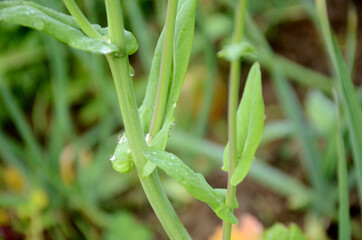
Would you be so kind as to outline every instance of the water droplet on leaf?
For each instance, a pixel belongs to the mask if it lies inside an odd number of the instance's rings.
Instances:
[[[153,140],[153,138],[151,134],[149,133],[148,133],[145,138],[146,144],[147,142],[148,147],[150,147]]]
[[[114,161],[115,160],[115,156],[113,155],[110,156],[110,161]]]

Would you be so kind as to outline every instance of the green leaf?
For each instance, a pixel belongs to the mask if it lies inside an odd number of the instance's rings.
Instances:
[[[254,47],[249,43],[244,41],[240,43],[228,45],[224,47],[221,51],[218,52],[218,57],[224,58],[231,62],[232,61],[237,60],[244,57],[255,58],[256,56]]]
[[[168,98],[166,110],[166,117],[162,128],[166,130],[173,121],[173,111],[175,107],[182,87],[190,57],[194,35],[195,16],[196,12],[197,0],[179,0],[178,5],[175,27],[175,40],[173,54],[173,68],[170,80]],[[156,97],[161,60],[162,56],[163,32],[162,32],[159,38],[154,55],[150,73],[145,97],[142,105],[139,110],[141,121],[145,132],[149,130]],[[166,134],[166,142],[167,138],[168,134]]]
[[[225,201],[225,191],[221,190],[216,190],[211,187],[207,182],[202,174],[196,173],[186,165],[178,157],[173,154],[160,150],[148,148],[144,153],[147,160],[152,162],[164,171],[171,177],[175,179],[178,183],[185,187],[188,192],[197,199],[204,202],[209,205],[220,218],[225,221],[235,224],[237,223],[237,219],[233,214],[232,210],[226,206]]]
[[[255,63],[252,67],[247,78],[243,96],[237,112],[237,156],[238,162],[231,180],[231,185],[238,185],[245,177],[250,168],[253,159],[257,148],[260,142],[264,125],[264,110],[265,110],[262,93],[261,73],[259,64]],[[223,170],[228,171],[228,145],[227,145],[224,152],[224,164],[222,168]]]
[[[135,165],[134,164],[132,157],[130,148],[127,139],[126,135],[123,135],[120,139],[117,145],[114,153],[111,157],[110,159],[112,164],[112,167],[118,172],[123,173],[121,174],[127,173],[133,170]]]
[[[73,17],[42,6],[32,2],[24,1],[2,1],[0,4],[0,21],[4,21],[32,28],[46,33],[54,37],[60,41],[67,44],[72,47],[82,50],[98,54],[107,54],[119,51],[119,48],[115,45],[106,40],[106,36],[104,39],[94,39],[86,36],[80,29]],[[137,43],[132,33],[125,31],[126,51],[129,55],[133,53],[137,50]],[[107,33],[107,29],[103,29],[97,25],[93,25],[97,31],[103,34]]]
[[[289,228],[288,228],[281,224],[277,223],[270,228],[265,231],[263,236],[263,240],[306,240],[306,238],[303,234],[302,232],[297,225],[293,224],[291,224]]]

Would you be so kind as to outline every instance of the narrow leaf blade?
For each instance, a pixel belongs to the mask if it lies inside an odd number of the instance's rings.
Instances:
[[[170,153],[161,150],[153,149],[147,149],[144,154],[147,160],[152,162],[164,171],[171,177],[175,179],[178,183],[185,187],[188,192],[197,199],[204,202],[209,205],[220,218],[228,222],[235,224],[237,223],[237,220],[233,213],[231,209],[227,207],[224,201],[225,199],[224,192],[222,191],[213,189],[206,181],[202,174],[196,173],[186,165],[176,156]]]

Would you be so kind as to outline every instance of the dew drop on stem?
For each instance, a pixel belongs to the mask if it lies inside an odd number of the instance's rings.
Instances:
[[[129,76],[132,77],[134,76],[135,72],[134,68],[130,65],[129,66]]]

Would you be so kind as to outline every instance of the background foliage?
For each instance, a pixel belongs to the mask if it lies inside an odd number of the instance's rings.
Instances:
[[[120,239],[164,239],[165,235],[144,196],[134,173],[121,175],[113,170],[109,159],[122,132],[121,117],[109,69],[102,57],[70,48],[45,34],[15,25],[0,22],[0,237],[12,235],[14,240],[26,236],[32,239]],[[266,123],[261,145],[246,181],[238,189],[239,208],[236,213],[252,212],[267,228],[276,222],[297,223],[310,239],[337,239],[338,213],[338,162],[342,155],[347,161],[349,196],[347,204],[350,213],[353,239],[361,239],[361,207],[357,189],[359,182],[355,164],[362,161],[354,157],[349,132],[348,111],[361,111],[362,87],[361,29],[357,25],[362,6],[358,1],[328,1],[330,19],[343,53],[349,74],[354,81],[354,88],[359,100],[359,108],[338,110],[331,91],[338,78],[330,61],[317,20],[316,10],[312,1],[304,0],[250,0],[249,16],[246,27],[246,37],[256,50],[256,56],[263,70],[263,94],[266,105]],[[226,187],[226,174],[221,171],[223,148],[227,140],[227,127],[226,118],[228,61],[217,57],[217,52],[230,41],[234,0],[200,0],[197,16],[195,36],[191,59],[180,101],[176,109],[176,124],[172,129],[168,149],[184,159],[190,167],[207,175],[210,186]],[[122,2],[127,30],[135,34],[140,49],[130,59],[135,72],[133,77],[137,96],[140,106],[146,86],[146,81],[157,39],[164,22],[166,1],[139,0]],[[221,221],[205,205],[192,200],[183,187],[166,176],[162,175],[165,188],[194,239],[207,239]],[[104,2],[99,0],[77,1],[91,22],[106,26]],[[37,3],[65,12],[62,1],[37,0]],[[243,64],[243,82],[250,67],[248,63]],[[340,132],[337,123],[338,119],[341,123]],[[346,153],[341,155],[341,145]]]

